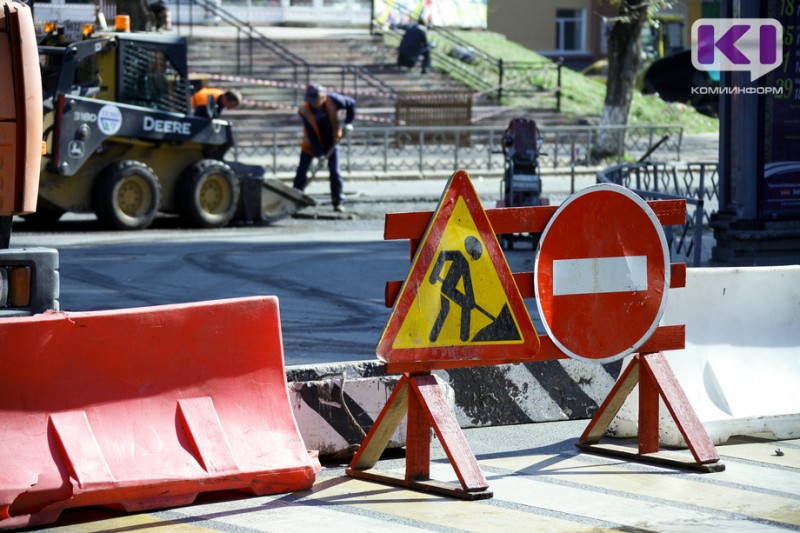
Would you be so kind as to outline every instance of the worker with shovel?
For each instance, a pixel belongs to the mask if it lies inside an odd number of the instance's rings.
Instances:
[[[314,157],[327,159],[329,173],[331,197],[334,211],[344,213],[343,200],[343,180],[340,168],[338,142],[352,131],[355,116],[356,102],[352,98],[328,91],[322,85],[312,84],[307,87],[305,95],[305,103],[299,107],[298,112],[303,122],[304,129],[299,163],[293,185],[297,189],[303,191],[310,181],[306,176]],[[344,124],[340,127],[339,110],[345,110]]]

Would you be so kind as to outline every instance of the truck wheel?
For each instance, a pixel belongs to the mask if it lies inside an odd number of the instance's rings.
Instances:
[[[92,192],[93,208],[100,222],[116,229],[130,230],[143,229],[149,226],[156,216],[160,203],[161,194],[159,181],[153,170],[143,163],[136,161],[122,161],[106,168],[101,176],[95,180]]]
[[[176,187],[175,201],[181,215],[188,223],[205,228],[224,227],[232,220],[238,205],[240,190],[238,179],[232,168],[222,161],[207,159],[198,162],[189,167],[180,179]]]

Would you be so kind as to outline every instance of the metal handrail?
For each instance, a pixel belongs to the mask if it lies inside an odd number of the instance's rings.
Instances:
[[[189,6],[196,4],[214,15],[219,16],[221,21],[246,33],[248,37],[257,41],[291,64],[303,66],[307,65],[307,61],[278,42],[268,37],[246,22],[240,19],[225,9],[209,0],[190,0]],[[194,22],[190,20],[190,32]]]
[[[248,68],[249,72],[253,73],[253,43],[257,43],[285,61],[293,68],[293,81],[301,83],[310,83],[314,77],[313,68],[331,67],[331,64],[312,64],[277,41],[267,36],[247,22],[242,20],[223,8],[209,0],[190,0],[190,7],[195,4],[212,14],[219,17],[221,21],[237,29],[237,72],[241,75],[242,35],[243,33],[248,44],[249,57]],[[337,65],[341,70],[342,78],[349,72],[372,88],[379,88],[385,92],[397,93],[396,89],[362,67],[351,65]],[[190,22],[190,31],[193,24]]]
[[[529,71],[539,68],[552,68],[557,70],[557,82],[553,92],[556,97],[555,111],[560,111],[561,94],[561,70],[564,63],[560,58],[556,61],[506,61],[476,47],[447,28],[431,25],[428,29],[434,37],[455,46],[459,46],[468,48],[475,53],[477,62],[486,66],[497,79],[497,100],[502,100],[505,87],[504,79],[506,70],[513,68]],[[446,64],[449,70],[456,72],[465,79],[467,83],[480,92],[484,92],[493,85],[485,76],[480,74],[477,67],[470,66],[459,60],[452,58],[439,47],[432,49],[431,55],[440,63]],[[413,20],[415,13],[401,5],[395,4],[391,8]],[[518,89],[513,93],[519,96],[529,96],[538,92],[530,90],[526,91]],[[402,36],[402,31],[391,27],[387,32],[394,37]],[[370,27],[373,34],[376,21],[372,18]]]

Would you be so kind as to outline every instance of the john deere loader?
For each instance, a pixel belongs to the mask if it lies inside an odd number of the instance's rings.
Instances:
[[[223,227],[235,219],[270,222],[291,214],[314,200],[276,180],[263,178],[263,168],[224,163],[223,157],[234,142],[231,124],[225,120],[195,116],[190,105],[192,87],[187,76],[187,43],[184,37],[145,33],[111,33],[71,43],[47,43],[56,39],[51,36],[40,45],[44,107],[44,133],[47,149],[41,168],[38,211],[29,218],[34,222],[56,221],[64,212],[93,213],[106,225],[117,229],[141,229],[150,226],[158,212],[179,214],[189,226]]]

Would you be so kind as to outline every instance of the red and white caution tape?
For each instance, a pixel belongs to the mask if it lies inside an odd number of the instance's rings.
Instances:
[[[239,76],[217,74],[203,73],[191,73],[190,76],[204,77],[213,80],[253,85],[272,87],[298,89],[304,90],[307,85],[303,83],[258,79],[259,78],[247,78]],[[370,96],[390,98],[392,99],[396,98],[396,94],[387,92],[353,89],[354,90],[331,87],[329,89],[335,92],[340,92],[344,94],[359,96]]]
[[[296,106],[285,104],[265,102],[251,99],[243,99],[242,104],[243,107],[250,107],[274,109],[281,109],[291,111],[297,110]],[[361,121],[381,123],[394,124],[394,120],[392,119],[370,115],[357,114],[355,116],[357,120]]]

